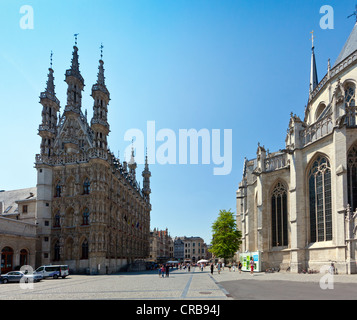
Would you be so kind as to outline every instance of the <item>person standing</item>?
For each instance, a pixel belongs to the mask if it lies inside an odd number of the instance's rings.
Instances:
[[[211,271],[212,276],[213,275],[214,265],[212,262],[210,267]]]
[[[250,274],[253,275],[254,271],[254,262],[253,257],[251,257],[250,262],[250,267],[251,269]]]
[[[221,264],[219,263],[218,262],[217,267],[218,274],[220,274],[221,268]]]

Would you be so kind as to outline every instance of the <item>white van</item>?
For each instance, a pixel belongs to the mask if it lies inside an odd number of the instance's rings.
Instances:
[[[43,278],[52,277],[55,279],[59,278],[57,277],[62,277],[63,279],[67,276],[69,275],[69,270],[68,265],[44,265],[46,266],[41,266],[35,270],[35,273],[44,275],[43,276]]]

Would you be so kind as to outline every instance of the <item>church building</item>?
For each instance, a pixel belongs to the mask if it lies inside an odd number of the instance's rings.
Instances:
[[[295,273],[305,270],[319,270],[325,266],[329,266],[333,263],[338,273],[343,274],[357,273],[356,261],[357,249],[357,121],[356,98],[357,76],[357,23],[333,66],[328,61],[327,74],[318,82],[314,44],[312,47],[310,85],[308,102],[303,119],[294,114],[291,115],[285,139],[285,148],[276,152],[270,152],[258,143],[255,159],[245,159],[242,180],[236,193],[237,213],[237,226],[242,232],[242,245],[239,252],[251,252],[260,251],[261,255],[262,269],[277,268]]]
[[[101,55],[97,80],[92,86],[91,95],[93,99],[93,118],[88,122],[87,113],[82,113],[82,93],[84,86],[84,80],[80,71],[78,49],[76,40],[70,68],[65,72],[65,80],[68,86],[66,105],[62,111],[55,92],[54,73],[51,60],[46,89],[40,95],[40,102],[42,106],[41,120],[38,133],[41,138],[40,153],[36,155],[35,165],[37,172],[37,234],[39,238],[37,249],[36,265],[51,264],[67,264],[72,272],[91,273],[109,273],[118,271],[130,263],[147,258],[149,253],[150,215],[151,208],[150,199],[150,173],[147,160],[143,172],[143,187],[138,183],[136,172],[137,166],[132,149],[130,162],[121,161],[110,151],[107,140],[110,130],[107,116],[110,97],[105,81],[103,62]]]

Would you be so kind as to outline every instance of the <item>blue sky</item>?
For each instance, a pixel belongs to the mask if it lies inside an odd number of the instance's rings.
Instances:
[[[145,133],[147,121],[155,121],[156,129],[170,128],[178,135],[179,129],[221,129],[233,129],[233,165],[231,173],[225,176],[213,176],[214,165],[150,165],[152,198],[151,228],[168,229],[172,236],[201,236],[208,244],[211,239],[211,226],[221,209],[236,211],[235,194],[241,177],[244,157],[254,159],[258,141],[272,152],[283,148],[290,112],[303,117],[308,95],[311,47],[311,30],[315,31],[315,49],[320,81],[325,74],[329,57],[333,65],[354,24],[354,18],[346,19],[355,9],[355,1],[288,0],[284,1],[196,0],[119,0],[93,1],[89,0],[33,1],[0,0],[0,26],[1,33],[0,61],[1,79],[0,92],[1,102],[0,125],[1,147],[0,168],[0,189],[10,190],[36,186],[35,154],[39,153],[40,141],[37,131],[41,118],[39,95],[45,88],[51,50],[53,50],[53,65],[57,97],[61,102],[62,112],[66,102],[65,70],[70,66],[75,33],[79,33],[78,41],[80,69],[86,85],[83,95],[83,113],[86,108],[91,119],[93,102],[90,96],[91,85],[96,81],[100,53],[99,46],[103,43],[106,81],[111,97],[108,116],[111,129],[108,141],[111,150],[122,155],[129,142],[123,141],[126,130],[137,128]],[[31,5],[34,11],[34,29],[26,30],[20,28],[20,8],[24,5]],[[322,30],[319,25],[322,15],[319,10],[325,4],[334,8],[334,29]],[[141,178],[142,165],[136,174]]]

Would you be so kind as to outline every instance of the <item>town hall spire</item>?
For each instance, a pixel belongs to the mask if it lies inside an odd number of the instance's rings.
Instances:
[[[84,86],[84,80],[79,70],[79,59],[77,43],[77,38],[78,34],[75,34],[75,44],[73,47],[73,51],[71,65],[70,69],[66,70],[66,75],[65,73],[66,78],[65,80],[68,85],[67,94],[67,104],[65,108],[65,112],[69,112],[68,111],[80,114],[81,110],[82,93]]]
[[[100,47],[101,51],[101,57],[99,63],[97,81],[92,87],[92,98],[94,99],[93,112],[93,116],[91,122],[91,127],[94,133],[94,141],[95,147],[102,149],[107,150],[107,137],[110,131],[109,127],[109,123],[107,121],[108,106],[110,99],[110,94],[105,84],[104,68],[103,53],[103,47],[102,43]]]
[[[39,127],[39,134],[42,138],[41,145],[41,154],[49,157],[52,153],[54,142],[55,137],[57,132],[57,114],[60,108],[60,103],[55,94],[54,76],[54,72],[52,68],[52,60],[53,54],[51,50],[50,65],[46,87],[45,91],[40,94],[40,102],[43,106],[42,113],[42,121]]]

